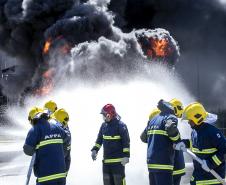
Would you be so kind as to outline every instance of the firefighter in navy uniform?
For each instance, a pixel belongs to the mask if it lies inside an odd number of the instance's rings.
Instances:
[[[28,119],[32,126],[27,135],[23,149],[25,154],[31,156],[36,152],[36,156],[34,166],[34,173],[37,178],[36,183],[38,185],[65,185],[66,171],[64,156],[64,149],[63,144],[64,140],[67,140],[67,136],[62,128],[54,124],[50,124],[47,120],[49,116],[42,112],[43,110],[33,106],[29,113]]]
[[[145,129],[141,136],[141,140],[148,143],[147,155],[147,159],[149,174],[149,181],[150,185],[173,185],[173,178],[174,160],[175,152],[173,146],[173,144],[180,141],[180,136],[179,132],[177,128],[178,119],[174,114],[174,110],[171,104],[163,100],[159,100],[157,108],[159,109],[160,113],[155,115],[148,123],[148,125]]]
[[[98,152],[103,143],[104,154],[103,165],[103,179],[104,185],[125,185],[125,165],[129,162],[130,152],[130,140],[128,131],[126,126],[120,119],[120,118],[116,112],[115,107],[111,104],[107,104],[102,108],[101,113],[103,116],[104,122],[101,127],[97,138],[95,146],[91,149],[92,153],[92,159],[95,160]]]
[[[225,152],[225,148],[226,144],[225,139],[221,131],[213,125],[205,122],[206,118],[208,114],[202,104],[196,102],[187,106],[184,111],[182,119],[187,120],[192,129],[193,129],[191,135],[191,140],[185,139],[181,142],[176,145],[175,149],[179,150],[183,150],[184,147],[190,148],[192,152],[196,154],[203,162],[201,166],[197,161],[193,160],[194,168],[193,174],[191,180],[191,184],[194,185],[221,184],[217,180],[210,172],[209,174],[209,169],[213,169],[217,173],[223,178],[225,178],[225,157],[224,159]]]
[[[174,161],[173,178],[173,184],[175,185],[179,185],[181,180],[181,178],[184,174],[185,176],[185,163],[183,153],[184,152],[176,150],[175,153]],[[183,113],[183,106],[180,100],[179,100],[175,98],[171,100],[170,101],[169,103],[173,106],[174,110],[174,115],[178,117],[179,118],[181,118]],[[150,113],[149,117],[149,121],[156,116],[161,112],[159,109],[155,109]],[[142,133],[141,138],[143,138],[142,140],[143,141],[146,143],[147,143],[147,137],[146,132],[146,131]],[[146,139],[144,139],[145,136],[146,138]]]
[[[64,130],[67,135],[67,139],[65,144],[64,142],[65,159],[66,169],[67,174],[70,168],[71,160],[71,154],[70,156],[71,150],[71,133],[68,125],[69,119],[69,115],[67,111],[66,110],[61,108],[61,109],[56,110],[52,115],[50,120],[50,123],[53,123],[59,126],[64,129]]]

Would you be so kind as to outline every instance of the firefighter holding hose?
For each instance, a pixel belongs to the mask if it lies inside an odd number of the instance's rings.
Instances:
[[[225,157],[224,159],[225,152],[226,142],[224,137],[221,131],[213,125],[206,123],[206,119],[208,114],[202,104],[196,102],[192,103],[185,108],[182,119],[188,120],[188,123],[191,127],[193,129],[191,135],[191,139],[185,139],[183,140],[175,146],[175,150],[181,150],[185,151],[185,147],[190,149],[200,160],[193,160],[194,168],[193,174],[191,180],[191,185],[221,184],[217,178],[210,173],[213,169],[223,180],[225,177]]]

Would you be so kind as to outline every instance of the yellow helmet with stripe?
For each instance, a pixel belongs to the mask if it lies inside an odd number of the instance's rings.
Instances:
[[[29,112],[28,116],[28,120],[31,122],[38,113],[42,113],[43,111],[44,110],[38,107],[32,107]]]
[[[156,108],[157,109],[153,109],[149,115],[149,120],[153,119],[153,118],[161,112],[160,110]]]
[[[195,103],[192,103],[185,108],[184,111],[182,119],[186,120],[190,120],[194,122],[194,124],[199,125],[205,120],[208,114],[202,104],[198,102],[193,102]]]
[[[53,113],[57,110],[57,105],[54,101],[50,100],[51,101],[46,102],[44,106],[44,109],[47,109]]]
[[[183,105],[181,101],[175,98],[169,101],[169,103],[173,106],[175,115],[179,118],[181,118],[184,110],[183,109]]]
[[[59,110],[55,111],[51,117],[62,124],[63,126],[67,126],[69,119],[69,115],[66,111],[65,109],[57,109]]]

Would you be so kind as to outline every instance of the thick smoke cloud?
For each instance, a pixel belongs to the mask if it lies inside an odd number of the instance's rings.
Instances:
[[[128,34],[123,33],[117,28],[113,27],[113,33],[114,37],[111,38],[101,37],[96,41],[88,42],[84,42],[77,45],[71,50],[71,57],[64,58],[59,60],[59,57],[53,57],[50,61],[52,67],[56,71],[53,79],[55,86],[60,87],[65,83],[65,79],[73,79],[74,85],[84,83],[91,85],[99,85],[116,82],[126,83],[138,78],[155,81],[157,79],[153,79],[154,70],[158,69],[164,74],[172,74],[168,71],[174,72],[172,68],[167,68],[165,64],[164,64],[159,68],[155,66],[160,64],[146,57],[143,52],[137,39],[137,34],[145,34],[158,37],[164,36],[164,38],[171,38],[174,44],[173,48],[178,55],[179,53],[179,49],[175,40],[171,37],[167,31],[162,29],[148,30],[141,30],[133,31]]]
[[[78,4],[78,2],[74,0],[65,0],[47,1],[23,0],[0,0],[0,50],[1,50],[7,53],[7,57],[4,57],[4,60],[1,60],[1,63],[6,63],[8,67],[11,65],[11,58],[17,57],[17,62],[12,65],[21,65],[25,69],[23,73],[16,71],[16,76],[10,81],[2,81],[3,93],[7,95],[11,99],[18,99],[21,93],[27,87],[32,86],[32,77],[36,72],[40,65],[45,65],[43,61],[42,54],[42,48],[45,41],[44,38],[44,31],[48,28],[65,14],[65,12],[69,9],[74,5]],[[12,95],[11,91],[15,91]]]
[[[21,65],[25,68],[30,70],[24,74],[16,74],[21,76],[15,80],[15,83],[2,82],[3,92],[4,93],[11,98],[11,93],[8,92],[8,89],[18,89],[16,84],[20,84],[20,90],[14,93],[14,97],[20,98],[22,88],[26,92],[32,92],[32,89],[37,88],[42,84],[42,76],[51,65],[47,54],[43,54],[43,48],[48,39],[55,40],[60,43],[66,44],[70,47],[82,42],[96,40],[101,36],[112,37],[112,16],[96,6],[89,3],[85,4],[79,4],[79,1],[75,0],[55,0],[57,1],[47,0],[40,1],[32,0],[0,0],[0,50],[7,53],[8,59],[1,60],[1,63],[10,63],[10,57],[16,57],[18,62],[15,65]],[[53,50],[57,48],[57,44],[55,44]],[[6,88],[5,83],[8,84]]]
[[[176,69],[197,99],[201,101],[210,108],[219,108],[226,107],[226,102],[222,100],[226,83],[224,79],[226,78],[225,71],[226,67],[224,62],[225,54],[224,49],[226,45],[226,39],[224,35],[226,30],[225,22],[226,18],[225,7],[218,1],[213,2],[200,0],[192,2],[187,0],[183,1],[155,0],[123,0],[119,1],[113,0],[90,0],[88,3],[80,4],[88,1],[68,0],[45,1],[17,0],[0,0],[0,49],[7,53],[8,56],[15,56],[26,68],[29,66],[29,75],[22,75],[21,82],[27,81],[24,86],[31,86],[32,89],[34,84],[39,86],[43,82],[38,82],[40,78],[49,68],[53,68],[59,64],[63,65],[61,59],[65,59],[67,65],[77,57],[76,51],[82,54],[90,51],[90,47],[97,47],[97,45],[102,49],[98,53],[109,52],[104,50],[104,44],[112,42],[112,46],[119,41],[122,44],[131,45],[124,39],[128,36],[116,34],[113,25],[120,27],[123,31],[129,33],[135,28],[149,28],[153,29],[159,27],[167,29],[178,42],[180,46],[181,57],[180,62],[176,64]],[[114,62],[118,65],[106,64],[114,67],[117,72],[117,66],[128,65],[129,70],[131,65],[138,66],[135,64],[131,64],[128,59],[123,63],[120,59]],[[43,48],[47,40],[51,40],[50,53],[43,54]],[[58,48],[62,49],[63,45],[68,45],[66,56],[59,56]],[[77,69],[76,73],[82,75],[86,69],[84,60],[81,71]],[[142,52],[134,49],[133,52],[127,51],[132,56],[136,58],[134,55]],[[73,59],[68,55],[74,46]],[[142,60],[146,60],[142,54],[137,54]],[[107,56],[106,60],[110,61]],[[105,63],[103,67],[105,71]]]
[[[72,9],[67,12],[62,18],[49,28],[46,30],[45,35],[46,40],[49,38],[57,38],[58,36],[62,36],[68,42],[72,45],[74,45],[85,41],[96,40],[101,36],[109,37],[112,35],[111,24],[112,21],[110,15],[102,11],[97,10],[93,5],[79,5],[81,6],[76,6]]]
[[[127,26],[125,30],[130,30],[136,28],[154,28],[159,27],[167,29],[177,40],[181,49],[181,58],[176,68],[183,78],[185,82],[194,95],[207,106],[212,109],[226,107],[226,102],[223,100],[226,83],[224,79],[226,76],[225,69],[226,71],[226,65],[225,61],[226,55],[225,51],[226,43],[226,39],[225,35],[226,29],[226,9],[223,1],[195,0],[197,1],[183,0],[184,1],[176,0],[172,1],[168,0],[128,0],[126,12],[125,11],[126,16]]]
[[[135,74],[143,73],[142,66],[142,62],[145,66],[145,59],[138,45],[134,34],[131,33],[130,35],[125,35],[119,40],[115,41],[111,40],[101,37],[97,42],[93,42],[89,43],[87,42],[83,43],[72,49],[72,59],[70,65],[71,72],[75,75],[82,79],[86,79],[92,82],[101,82],[117,80],[121,79],[126,81],[130,78]]]

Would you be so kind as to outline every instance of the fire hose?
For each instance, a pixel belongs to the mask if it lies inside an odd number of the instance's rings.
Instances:
[[[36,153],[34,153],[31,159],[31,161],[28,169],[26,181],[26,185],[29,185],[29,183],[31,175],[35,160],[36,156]]]
[[[186,153],[199,163],[201,164],[204,162],[199,158],[192,152],[188,149],[186,148],[182,148],[181,150]],[[221,184],[226,185],[226,183],[224,179],[220,177],[221,176],[214,171],[215,170],[209,169],[209,171]]]

